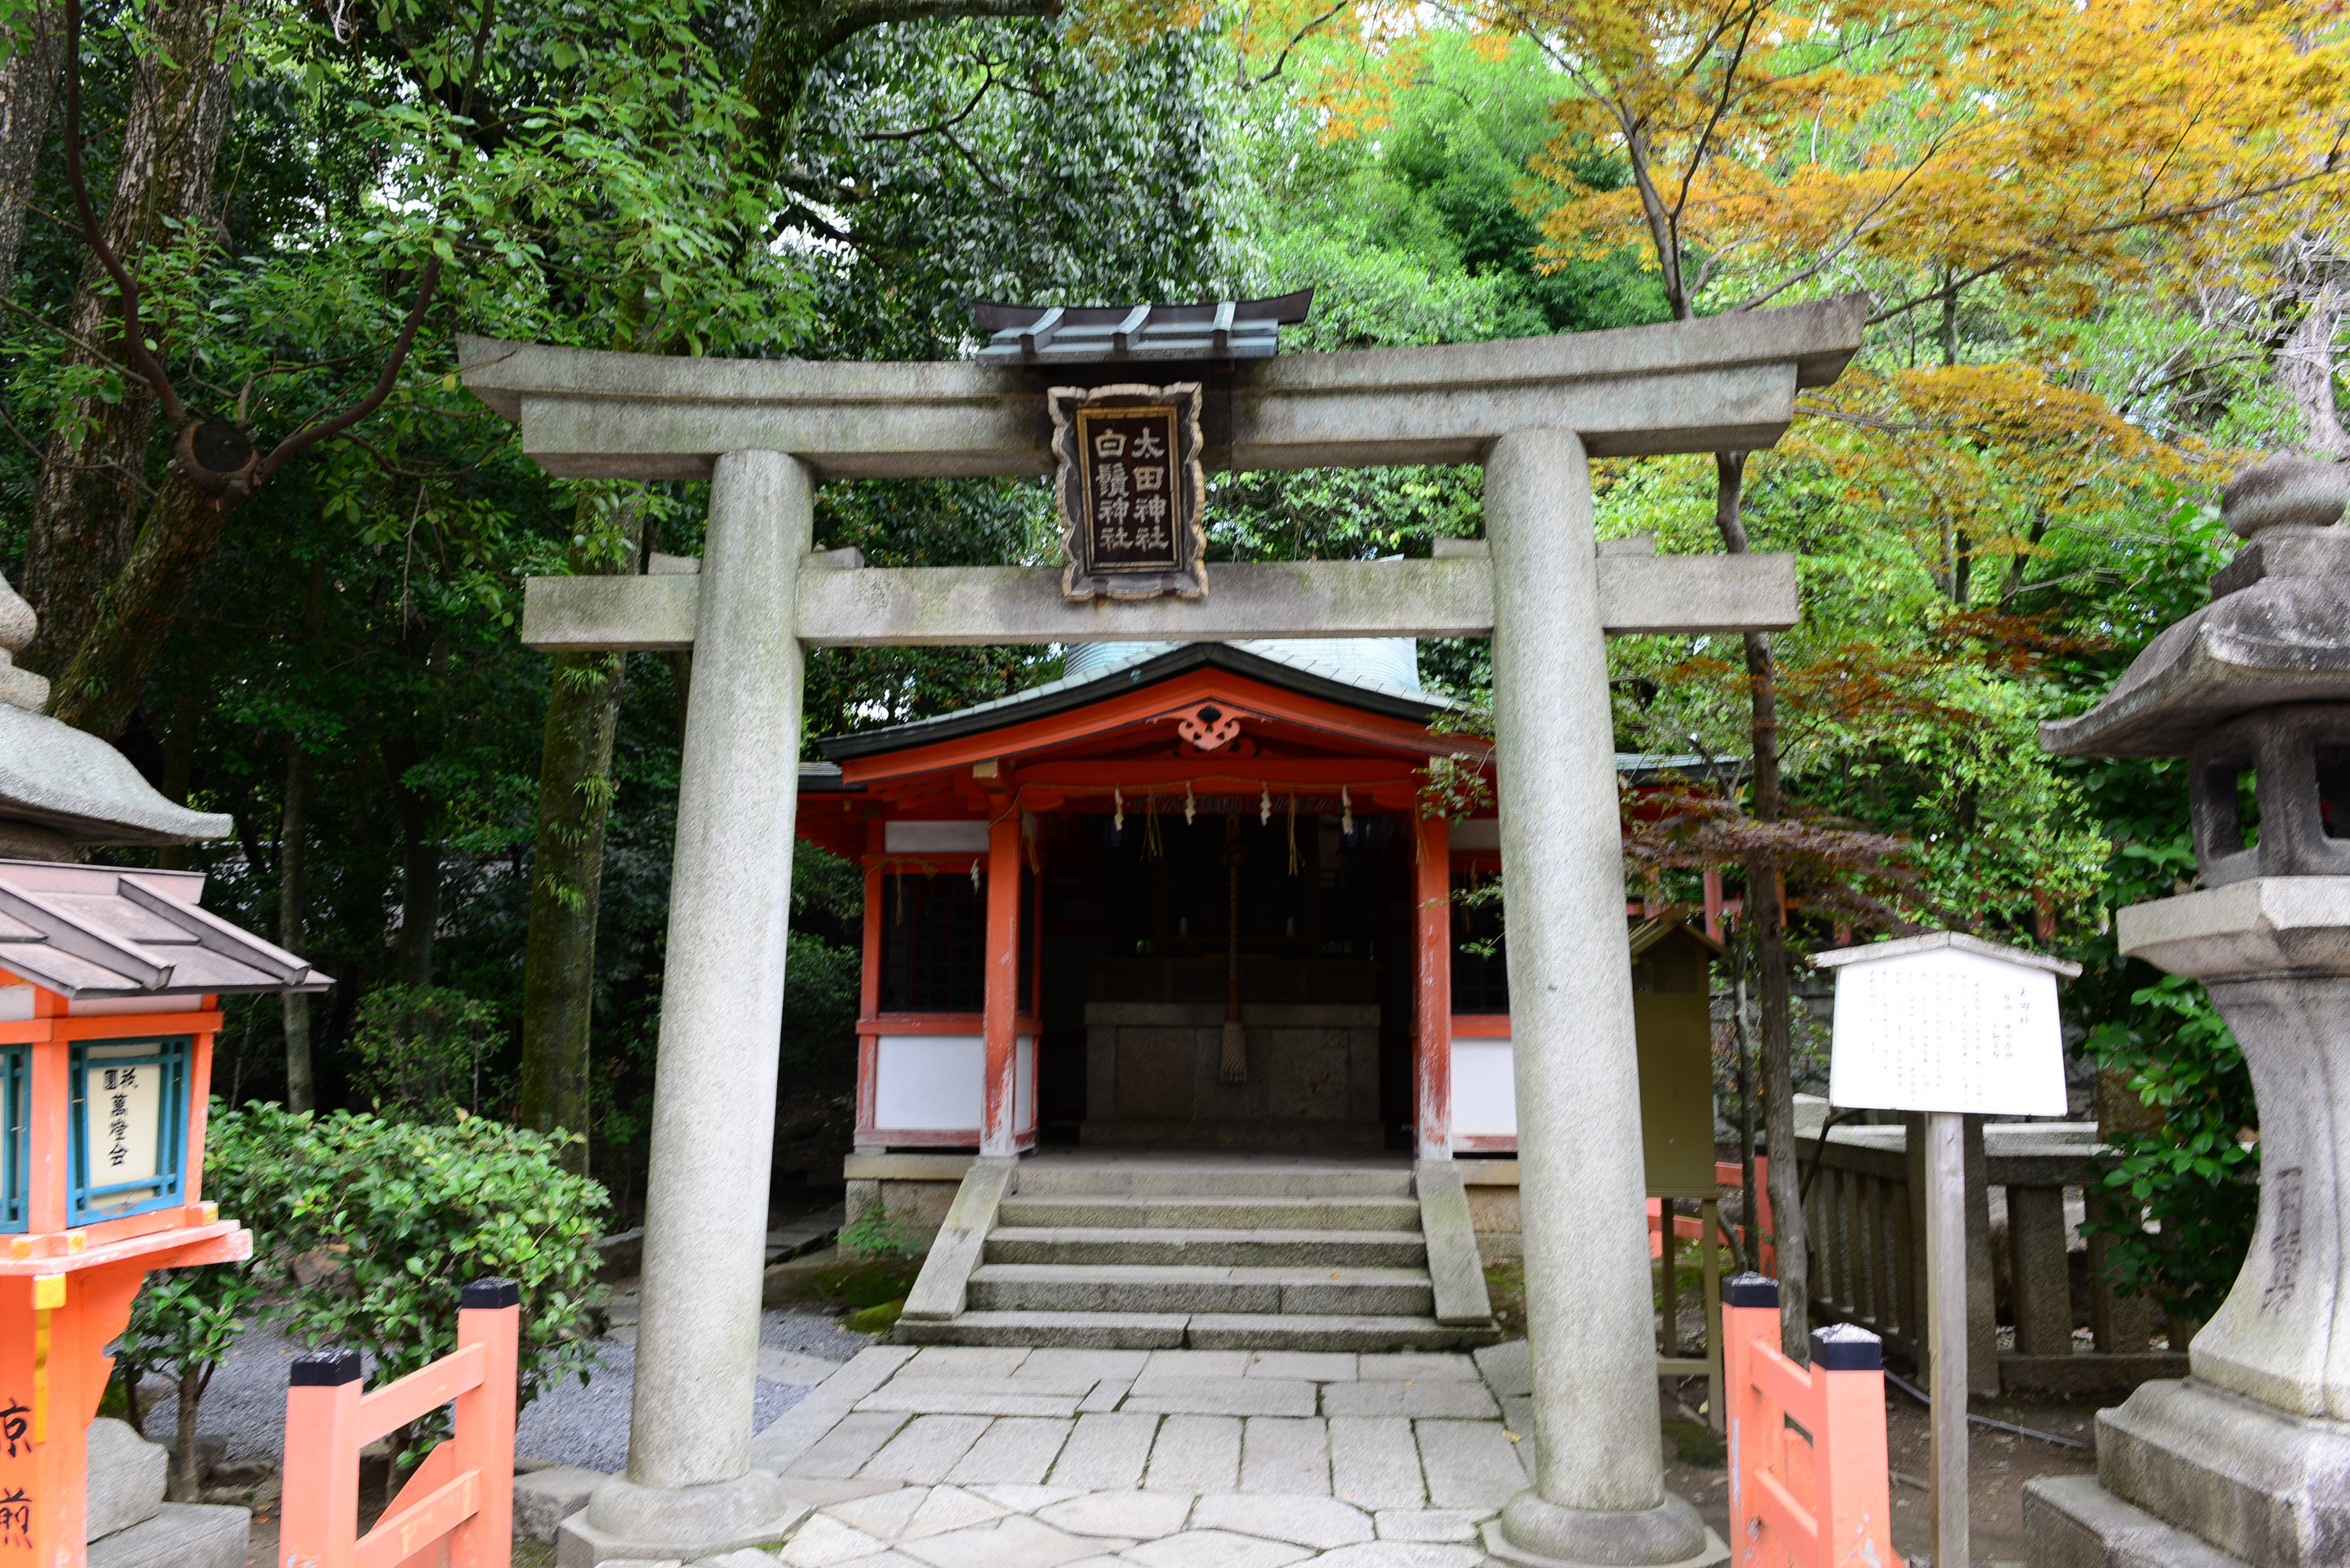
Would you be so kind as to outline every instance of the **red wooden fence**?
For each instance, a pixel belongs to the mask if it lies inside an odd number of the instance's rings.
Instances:
[[[1782,1355],[1777,1284],[1764,1276],[1747,1272],[1727,1282],[1723,1310],[1724,1375],[1729,1417],[1730,1506],[1734,1568],[1900,1568],[1892,1547],[1882,1349],[1877,1336],[1846,1324],[1813,1332],[1808,1370]]]
[[[514,1282],[489,1279],[466,1285],[462,1293],[457,1351],[371,1393],[361,1393],[361,1364],[355,1351],[312,1352],[295,1359],[289,1386],[278,1566],[286,1568],[509,1568],[519,1293]],[[366,1536],[358,1535],[360,1449],[453,1400],[454,1435],[433,1449]]]

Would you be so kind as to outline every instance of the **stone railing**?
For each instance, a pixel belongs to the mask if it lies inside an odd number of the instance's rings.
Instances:
[[[2113,1159],[2087,1123],[1970,1124],[1967,1153],[1969,1212],[1970,1389],[1978,1394],[2034,1390],[2081,1392],[2128,1389],[2149,1378],[2186,1376],[2186,1355],[2154,1349],[2155,1309],[2147,1297],[2116,1295],[2106,1261],[2108,1241],[2077,1235],[2087,1205],[2100,1201],[2096,1177]],[[1828,1130],[1824,1151],[1815,1133],[1799,1141],[1806,1178],[1812,1318],[1814,1323],[1850,1322],[1877,1333],[1896,1360],[1926,1371],[1923,1178],[1905,1126],[1841,1124]],[[2012,1326],[2012,1345],[2001,1343],[2002,1319]]]

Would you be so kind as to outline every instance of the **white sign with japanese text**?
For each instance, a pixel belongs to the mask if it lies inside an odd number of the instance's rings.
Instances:
[[[84,1147],[88,1152],[88,1184],[92,1189],[110,1188],[127,1182],[151,1180],[158,1176],[165,1067],[151,1061],[116,1063],[114,1056],[151,1056],[152,1048],[142,1044],[109,1051],[99,1047],[89,1052],[86,1072]],[[96,1210],[141,1203],[155,1195],[151,1186],[109,1195],[90,1206]]]
[[[1868,948],[1847,949],[1814,961],[1837,969],[1829,1098],[1838,1107],[2037,1116],[2062,1116],[2067,1110],[2055,970],[2035,953],[2028,965],[2000,956],[1991,943],[1918,947],[1911,942],[1883,944],[1884,957],[1871,957]]]

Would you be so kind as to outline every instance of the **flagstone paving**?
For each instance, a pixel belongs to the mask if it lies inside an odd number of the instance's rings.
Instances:
[[[1529,1481],[1533,1442],[1509,1417],[1524,1418],[1527,1366],[1523,1341],[1467,1355],[965,1347],[868,1347],[754,1440],[754,1464],[775,1473],[815,1511],[779,1551],[781,1568],[1480,1568],[1479,1527]],[[725,1568],[757,1568],[738,1552]]]

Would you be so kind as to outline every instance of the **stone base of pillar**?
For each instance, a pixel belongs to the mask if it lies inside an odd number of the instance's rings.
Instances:
[[[2099,1568],[2146,1563],[2251,1563],[2262,1568],[2314,1568],[2350,1562],[2350,1424],[2293,1416],[2193,1378],[2143,1384],[2124,1405],[2100,1413],[2097,1419],[2098,1479],[2095,1486],[2035,1484],[2043,1529],[2030,1525],[2035,1504],[2026,1500],[2032,1568]],[[2179,1538],[2151,1556],[2137,1542],[2155,1527]],[[2091,1541],[2112,1541],[2101,1555]]]
[[[2242,1561],[2115,1496],[2088,1475],[2038,1479],[2024,1484],[2022,1513],[2027,1539],[2027,1568],[2251,1568]]]
[[[747,1547],[774,1546],[807,1517],[809,1508],[792,1500],[776,1476],[754,1470],[730,1481],[672,1489],[645,1487],[616,1476],[598,1484],[585,1510],[562,1522],[556,1536],[556,1568],[589,1568],[615,1559],[691,1562]]]
[[[1572,1509],[1549,1502],[1531,1489],[1517,1495],[1500,1517],[1483,1526],[1483,1542],[1490,1556],[1525,1568],[1713,1568],[1731,1560],[1728,1545],[1704,1523],[1692,1505],[1670,1492],[1658,1508],[1634,1511],[1600,1511]]]

